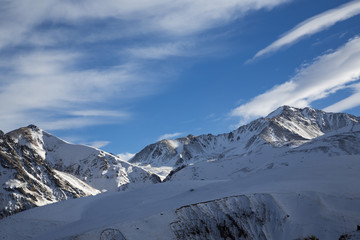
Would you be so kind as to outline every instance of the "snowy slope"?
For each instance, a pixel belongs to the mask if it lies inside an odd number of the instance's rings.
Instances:
[[[164,140],[147,147],[134,158],[133,162],[143,160],[137,163],[159,171],[164,166],[170,168],[178,168],[160,184],[151,184],[121,192],[105,193],[90,197],[65,201],[26,211],[4,219],[0,221],[0,235],[5,239],[181,239],[271,239],[278,240],[319,238],[328,240],[349,239],[360,239],[360,232],[355,230],[360,223],[360,190],[358,186],[360,179],[360,130],[358,117],[339,113],[327,113],[309,108],[301,109],[282,107],[265,118],[261,118],[230,133],[216,136],[206,135],[197,137],[191,136],[175,140]]]
[[[192,135],[174,140],[163,140],[148,146],[134,156],[130,161],[131,162],[158,174],[163,178],[167,176],[171,170],[190,164],[202,161],[208,161],[214,159],[231,158],[239,156],[252,155],[262,153],[264,148],[272,147],[277,148],[284,146],[291,147],[297,147],[301,145],[325,134],[332,134],[360,130],[360,118],[343,113],[328,113],[318,110],[310,108],[299,109],[287,106],[283,106],[268,115],[267,117],[258,119],[231,132],[215,136],[210,134],[196,137]]]
[[[360,165],[358,156],[338,156],[329,158],[295,158],[279,159],[279,162],[288,161],[288,165],[279,165],[270,169],[260,169],[255,172],[230,179],[174,181],[158,184],[123,192],[101,194],[96,196],[66,201],[26,211],[2,220],[0,224],[1,236],[5,239],[75,239],[99,239],[104,232],[120,233],[127,239],[222,239],[218,236],[247,236],[247,239],[300,239],[313,235],[321,239],[336,240],[342,235],[354,231],[360,220],[360,192],[358,188]],[[220,170],[212,172],[216,175]],[[228,166],[224,163],[224,169]],[[30,225],[36,225],[30,229]],[[13,231],[16,225],[17,231]]]
[[[42,133],[43,147],[46,153],[46,161],[55,169],[69,173],[79,178],[95,188],[104,191],[116,191],[127,188],[133,184],[144,184],[161,182],[160,181],[159,177],[146,171],[134,165],[122,160],[118,157],[95,148],[89,147],[84,145],[70,144],[46,132],[39,129],[38,131]]]
[[[5,134],[1,134],[0,145],[0,182],[1,186],[0,191],[0,218],[26,209],[68,199],[98,194],[101,191],[114,191],[123,190],[133,186],[152,183],[156,183],[160,181],[159,177],[100,150],[82,145],[76,145],[68,143],[32,125],[28,127],[21,128]]]

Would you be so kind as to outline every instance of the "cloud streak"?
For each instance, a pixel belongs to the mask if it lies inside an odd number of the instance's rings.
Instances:
[[[160,141],[164,139],[170,139],[178,137],[184,134],[185,133],[177,132],[175,133],[169,133],[161,135],[157,140],[158,141]]]
[[[155,46],[151,45],[147,47],[140,47],[130,48],[125,51],[126,53],[134,58],[143,59],[148,59],[157,60],[178,56],[189,56],[193,55],[191,54],[186,50],[191,49],[195,46],[194,45],[193,43],[181,42],[175,42],[173,43],[166,43],[162,45],[159,45]]]
[[[131,158],[135,156],[135,154],[127,152],[125,153],[121,153],[117,155],[121,160],[127,161],[131,159]]]
[[[350,96],[342,100],[327,107],[323,109],[324,111],[333,112],[339,112],[350,109],[355,107],[360,106],[360,83],[358,83],[350,86],[354,91]]]
[[[104,147],[110,143],[112,142],[109,141],[95,141],[91,143],[90,146],[96,148],[100,148]]]
[[[148,1],[144,0],[132,1],[127,0],[111,1],[104,1],[100,2],[95,0],[66,1],[52,0],[45,1],[41,0],[35,0],[30,3],[25,0],[21,0],[14,2],[8,0],[0,10],[2,23],[0,27],[0,49],[8,45],[15,45],[25,43],[30,36],[34,36],[34,31],[36,27],[42,23],[49,21],[55,23],[66,23],[78,27],[82,24],[87,24],[86,20],[103,21],[110,18],[115,27],[122,27],[117,29],[121,33],[113,37],[122,37],[132,35],[140,35],[152,33],[161,33],[176,36],[183,36],[190,35],[210,29],[243,16],[250,11],[257,10],[265,8],[269,9],[281,4],[292,1],[290,0],[231,0],[227,1],[215,0],[210,2],[205,0],[176,0],[172,1],[162,0],[156,0]],[[53,40],[59,36],[59,34],[55,34]],[[130,24],[131,28],[125,26]],[[31,6],[37,6],[35,9]],[[34,37],[39,41],[41,39]]]
[[[280,85],[274,87],[268,91],[262,94],[257,96],[248,102],[232,110],[231,115],[240,117],[242,123],[258,117],[264,116],[280,106],[285,105],[289,105],[297,107],[305,107],[310,105],[313,101],[324,98],[330,95],[352,83],[358,80],[360,76],[360,38],[357,37],[350,40],[344,45],[335,51],[318,57],[313,63],[300,69],[294,77],[288,81]],[[360,101],[355,99],[357,95],[356,94],[348,99],[333,105],[327,109],[339,110],[343,110],[350,106],[360,105]]]
[[[251,61],[259,57],[275,52],[284,47],[290,46],[299,40],[307,36],[309,36],[324,30],[332,26],[341,21],[344,21],[359,14],[360,14],[360,1],[356,0],[342,5],[337,8],[329,10],[323,13],[317,15],[307,20],[302,22],[296,26],[283,36],[265,48],[257,52]]]
[[[43,0],[25,1],[3,1],[0,10],[0,106],[2,112],[0,119],[2,130],[7,131],[33,122],[46,130],[77,128],[100,124],[117,123],[128,120],[133,114],[123,109],[128,101],[156,93],[166,79],[171,78],[171,69],[168,74],[164,63],[155,72],[149,60],[164,61],[172,57],[194,57],[196,51],[202,52],[197,43],[200,33],[221,26],[241,17],[252,11],[263,9],[269,9],[292,0],[231,0],[227,1],[217,0],[212,1],[200,0],[176,0],[172,1],[162,0],[142,0],[134,1],[126,0],[112,1],[82,0],[77,1]],[[100,64],[94,64],[97,60]],[[115,107],[114,102],[119,103]]]
[[[120,122],[131,117],[130,113],[119,110],[106,110],[105,102],[115,97],[118,99],[147,94],[148,84],[134,74],[136,67],[128,65],[109,68],[105,70],[99,70],[95,69],[87,70],[76,69],[71,66],[84,57],[80,54],[61,51],[44,51],[33,52],[12,57],[6,65],[0,86],[0,108],[5,113],[0,116],[3,130],[8,131],[19,126],[35,123],[48,130],[75,128],[99,124],[112,123],[116,121]],[[98,106],[103,106],[100,111]],[[131,90],[131,95],[127,92]]]

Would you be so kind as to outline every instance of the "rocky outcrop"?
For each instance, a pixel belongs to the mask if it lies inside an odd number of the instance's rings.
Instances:
[[[82,145],[71,144],[57,138],[33,125],[28,126],[10,132],[6,134],[0,134],[0,218],[5,217],[30,208],[68,199],[81,197],[98,194],[102,191],[115,191],[124,190],[130,187],[134,184],[143,184],[156,183],[160,182],[160,178],[156,175],[148,172],[138,167],[121,160],[117,157],[97,149]]]
[[[211,201],[194,204],[182,207],[176,210],[178,220],[170,225],[177,239],[240,239],[259,240],[276,239],[276,233],[280,232],[284,224],[289,216],[284,212],[270,194],[255,194],[248,196],[243,195],[228,197]]]
[[[9,134],[3,136],[0,141],[0,177],[1,181],[0,198],[0,218],[2,218],[33,207],[68,199],[69,198],[75,198],[97,194],[99,191],[72,176],[64,179],[64,173],[55,170],[46,162],[41,153],[34,151],[34,147],[39,147],[31,132],[31,128],[23,128]],[[13,136],[17,136],[20,138],[14,139]]]

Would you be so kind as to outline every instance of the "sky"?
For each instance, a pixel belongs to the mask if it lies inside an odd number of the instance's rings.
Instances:
[[[360,1],[328,0],[182,0],[122,0],[114,1],[80,0],[76,1],[66,0],[0,0],[0,129],[7,132],[23,126],[33,124],[69,142],[97,147],[127,159],[147,145],[162,139],[204,134],[218,134],[228,132],[259,117],[264,117],[280,106],[311,107],[331,112],[345,112],[360,116]]]

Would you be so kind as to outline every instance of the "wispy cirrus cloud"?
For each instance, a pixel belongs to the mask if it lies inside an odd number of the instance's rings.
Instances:
[[[128,120],[133,114],[123,109],[126,101],[156,93],[162,80],[169,77],[165,71],[148,66],[146,60],[164,61],[174,56],[187,57],[196,56],[195,51],[201,51],[201,47],[196,44],[200,33],[223,25],[240,18],[253,11],[272,8],[293,0],[231,0],[227,1],[217,0],[212,1],[200,0],[177,0],[173,1],[161,0],[144,0],[134,1],[126,0],[112,1],[82,0],[77,1],[43,0],[25,1],[3,1],[0,10],[0,106],[2,113],[0,120],[2,129],[7,131],[32,122],[48,130],[75,128],[100,124],[117,123]],[[108,102],[118,102],[117,106]]]
[[[325,108],[324,107],[324,111],[333,112],[339,112],[350,109],[355,107],[360,106],[360,83],[356,83],[358,84],[353,84],[348,87],[353,89],[353,93],[348,97]]]
[[[92,116],[99,116],[118,117],[129,117],[129,114],[125,112],[109,110],[93,110],[89,109],[87,110],[79,110],[68,112],[72,115],[77,116],[85,116],[83,117]]]
[[[75,135],[69,136],[69,135],[67,136],[62,136],[61,139],[69,143],[74,144],[79,144],[89,146],[96,148],[101,148],[106,146],[112,142],[110,141],[104,141],[106,140],[98,141],[92,141],[88,139],[84,138],[84,136]]]
[[[125,153],[121,153],[117,155],[119,158],[125,161],[127,161],[131,159],[131,158],[135,156],[135,154],[127,152]]]
[[[231,115],[240,117],[241,122],[246,122],[257,117],[264,116],[274,110],[278,107],[284,105],[289,105],[297,107],[304,107],[308,106],[314,101],[320,99],[325,98],[339,90],[345,88],[349,84],[353,83],[359,80],[360,76],[360,38],[357,37],[350,40],[344,45],[335,51],[321,56],[315,59],[313,63],[306,66],[299,70],[295,76],[288,81],[280,85],[274,87],[266,92],[255,97],[248,102],[232,110]],[[328,107],[327,110],[344,110],[348,108],[360,105],[360,98],[356,99],[358,95],[354,95],[338,103]]]
[[[188,50],[192,48],[193,48],[195,44],[190,42],[170,42],[172,43],[167,43],[160,45],[153,45],[142,47],[140,46],[127,49],[125,51],[127,54],[134,58],[143,59],[151,59],[158,60],[176,56],[190,56],[194,54],[187,51]]]
[[[125,120],[132,116],[128,112],[116,109],[110,110],[103,107],[100,111],[95,105],[102,106],[105,101],[115,97],[120,100],[122,95],[126,98],[147,94],[149,85],[135,75],[136,67],[128,65],[109,68],[105,70],[87,69],[83,70],[74,68],[72,65],[82,58],[81,54],[58,51],[36,51],[29,54],[13,56],[2,68],[6,69],[1,76],[0,91],[0,107],[4,113],[0,117],[3,130],[7,131],[31,123],[35,123],[48,130],[75,128],[100,124],[112,123],[116,121]]]
[[[26,43],[29,36],[35,36],[39,33],[41,34],[43,30],[36,29],[39,25],[47,22],[51,24],[64,23],[70,24],[77,28],[82,27],[87,24],[87,20],[97,21],[101,26],[109,27],[105,20],[111,19],[111,26],[118,28],[118,34],[108,33],[115,38],[127,37],[130,35],[140,35],[152,33],[164,33],[169,35],[178,36],[190,35],[207,30],[236,19],[243,16],[251,11],[267,8],[267,10],[281,4],[292,1],[290,0],[231,0],[227,1],[215,0],[210,2],[205,0],[176,0],[171,2],[164,0],[156,0],[148,1],[144,0],[134,1],[125,0],[115,1],[104,1],[100,2],[95,0],[66,1],[52,0],[45,1],[41,0],[35,0],[30,3],[25,0],[20,0],[15,2],[11,1],[5,2],[1,9],[1,19],[3,24],[0,28],[0,48],[10,44],[15,45]],[[93,39],[99,40],[102,36],[96,37],[93,32],[87,32],[87,35],[93,36]],[[59,37],[59,34],[54,34],[54,38]],[[83,34],[79,37],[86,40]],[[68,36],[71,41],[77,40]],[[35,9],[31,6],[37,6]],[[111,28],[105,28],[107,31]]]
[[[108,141],[95,141],[91,143],[90,142],[90,146],[96,148],[100,148],[104,147],[112,142]]]
[[[356,0],[342,5],[337,8],[326,11],[311,18],[302,22],[296,26],[277,40],[265,48],[257,52],[250,62],[255,59],[262,56],[275,52],[284,47],[290,46],[299,40],[307,36],[309,36],[324,30],[334,25],[339,22],[344,21],[359,14],[360,14],[360,1]]]
[[[157,140],[158,141],[165,139],[170,139],[178,137],[182,135],[183,135],[185,134],[180,132],[177,132],[173,133],[169,133],[161,135]]]

